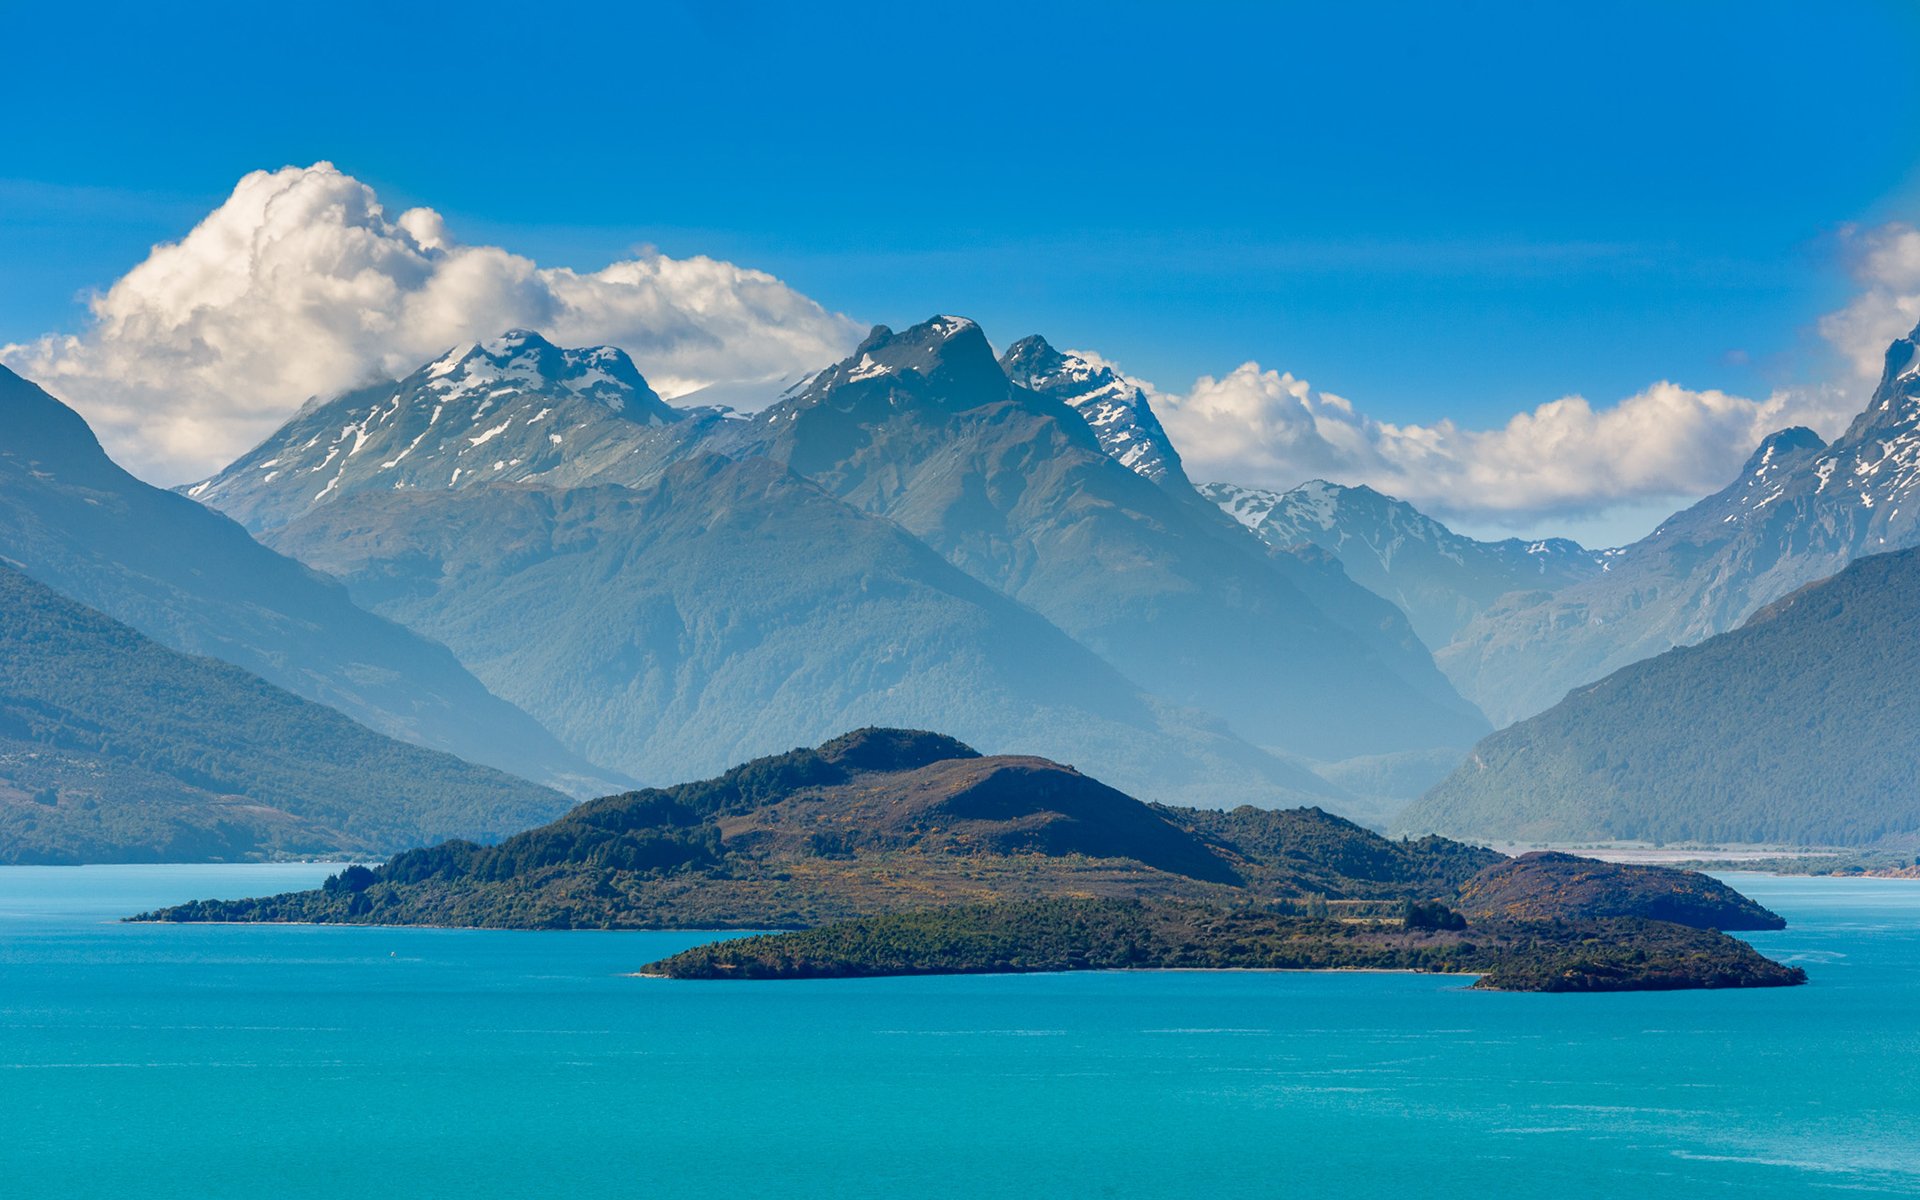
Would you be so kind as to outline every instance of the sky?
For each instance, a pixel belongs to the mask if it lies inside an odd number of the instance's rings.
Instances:
[[[76,404],[123,462],[160,483],[197,478],[258,439],[309,394],[403,368],[504,318],[625,344],[664,391],[821,366],[868,325],[964,313],[1002,346],[1029,332],[1104,356],[1153,388],[1194,474],[1284,487],[1314,474],[1384,486],[1467,529],[1624,540],[1725,479],[1773,424],[1805,421],[1831,435],[1864,400],[1877,348],[1920,316],[1915,72],[1920,10],[1907,4],[1003,5],[468,5],[397,13],[382,5],[51,6],[0,2],[16,55],[0,85],[0,358]],[[251,174],[323,163],[329,175],[267,175],[253,225],[235,206]],[[224,232],[165,256],[213,213]],[[354,286],[313,287],[347,261]]]

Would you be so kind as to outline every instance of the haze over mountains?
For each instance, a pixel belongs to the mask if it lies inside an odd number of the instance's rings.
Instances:
[[[397,383],[309,408],[261,447],[189,493],[240,518],[269,543],[345,580],[361,602],[450,644],[481,677],[596,761],[643,776],[718,767],[862,723],[933,724],[985,746],[1026,745],[1070,761],[1100,761],[1111,777],[1149,796],[1225,802],[1344,794],[1288,760],[1466,746],[1487,727],[1442,679],[1400,613],[1326,565],[1272,552],[1191,490],[1170,447],[1128,467],[1095,434],[1103,410],[1071,404],[1110,383],[1030,338],[1010,360],[1068,400],[1015,384],[972,321],[941,317],[899,334],[879,329],[855,352],[754,416],[662,405],[617,350],[563,351],[524,331],[449,354]],[[536,608],[549,618],[535,639],[521,625]],[[1158,430],[1143,403],[1132,428]]]
[[[1796,845],[1920,845],[1920,726],[1914,719],[1920,652],[1920,549],[1864,557],[1833,577],[1801,589],[1752,615],[1740,628],[1623,668],[1597,683],[1577,689],[1550,710],[1489,736],[1454,774],[1401,816],[1399,824],[1410,831],[1566,841],[1619,840],[1745,842]]]
[[[0,563],[0,862],[176,861],[302,855],[379,854],[449,836],[493,840],[567,810],[570,798],[499,772],[381,736],[329,707],[301,699],[227,663],[175,653]]]
[[[937,728],[993,752],[1014,747],[1092,766],[1133,795],[1195,805],[1318,803],[1380,820],[1448,771],[1498,721],[1529,714],[1622,666],[1731,628],[1760,606],[1870,553],[1917,541],[1909,498],[1920,462],[1920,367],[1913,337],[1895,343],[1875,401],[1831,447],[1799,428],[1769,437],[1738,480],[1628,548],[1594,552],[1566,540],[1478,542],[1373,489],[1313,481],[1284,492],[1190,480],[1144,386],[1097,358],[1026,336],[998,357],[973,321],[944,315],[899,332],[877,326],[849,357],[799,381],[759,413],[665,403],[618,348],[560,348],[527,329],[451,349],[395,381],[311,402],[259,447],[178,497],[146,487],[109,462],[79,417],[27,381],[0,375],[9,435],[0,447],[0,551],[35,580],[178,651],[215,656],[390,734],[585,795],[635,780],[677,779],[865,725]],[[1608,828],[1556,812],[1551,822],[1504,775],[1462,830]],[[1588,778],[1551,803],[1589,803],[1606,790]],[[1740,833],[1738,819],[1657,824]],[[1793,827],[1865,836],[1844,821]],[[1898,674],[1868,681],[1893,703]],[[1621,754],[1653,743],[1623,732]]]
[[[1456,533],[1411,505],[1363,486],[1351,487],[1315,480],[1284,492],[1219,483],[1205,485],[1200,492],[1273,547],[1316,546],[1337,558],[1350,578],[1400,606],[1425,644],[1437,651],[1451,643],[1465,624],[1507,593],[1523,590],[1555,590],[1602,574],[1608,556],[1566,539],[1479,541]]]
[[[605,790],[613,777],[566,751],[538,723],[489,692],[445,648],[355,606],[338,583],[260,545],[237,524],[201,505],[136,480],[109,460],[82,419],[37,386],[0,367],[0,555],[33,578],[173,649],[225,660],[307,699],[337,708],[376,730],[577,793]]]

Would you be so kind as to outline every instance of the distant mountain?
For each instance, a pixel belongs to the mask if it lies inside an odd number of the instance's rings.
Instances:
[[[1911,335],[1891,344],[1882,380],[1867,407],[1829,447],[1809,429],[1787,429],[1767,437],[1730,486],[1669,519],[1648,537],[1609,556],[1602,576],[1552,593],[1510,597],[1469,624],[1437,658],[1450,677],[1497,721],[1502,723],[1543,710],[1573,689],[1638,660],[1732,629],[1757,609],[1866,555],[1920,545],[1920,349]]]
[[[1172,799],[1220,788],[1221,801],[1258,798],[1272,788],[1337,799],[1340,790],[1234,741],[1226,727],[1259,745],[1321,758],[1471,744],[1486,726],[1444,681],[1398,612],[1326,564],[1268,550],[1187,486],[1169,447],[1158,486],[1108,456],[1081,410],[1012,383],[974,324],[952,317],[897,335],[882,332],[757,416],[663,406],[616,352],[559,350],[527,332],[452,353],[394,384],[313,406],[254,453],[190,492],[242,518],[273,545],[348,579],[363,602],[449,642],[493,686],[615,764],[714,765],[860,721],[940,723],[988,745],[1026,744],[1069,759],[1099,756],[1129,788]],[[541,602],[607,614],[674,590],[674,612],[725,603],[764,613],[760,642],[718,636],[695,647],[678,617],[633,634],[636,658],[571,660],[564,650],[536,671],[525,647],[499,657],[481,631],[535,601],[513,590],[537,576],[552,590]],[[892,620],[923,629],[958,622],[926,643],[977,664],[1000,663],[933,709],[916,696],[922,682],[868,661]],[[893,596],[873,589],[847,599],[868,623],[840,618],[826,601],[873,572],[888,578],[906,558],[900,527],[986,588],[916,559],[909,574],[942,600],[944,615],[880,615]],[[788,466],[815,486],[748,487],[753,501],[702,492],[721,478],[702,466],[657,491],[668,471],[711,455]],[[1102,372],[1030,338],[1009,361],[1056,391],[1106,387]],[[1063,663],[1072,639],[1106,660],[1100,676],[1079,668],[1043,684],[1034,670],[982,645],[1033,645],[1030,612],[1038,609],[1054,649],[1026,660]],[[751,551],[749,571],[728,563],[749,508],[783,540]],[[521,501],[476,499],[515,487],[549,493],[562,516],[527,527]],[[648,533],[643,516],[605,487],[642,491],[673,514]],[[1113,709],[1086,697],[1125,696],[1127,733],[1130,753],[1105,733]],[[661,664],[653,683],[610,682],[609,662]],[[581,398],[567,384],[580,362],[617,381]],[[827,703],[766,706],[766,687],[794,696],[804,678]],[[795,682],[774,666],[776,645],[807,647]],[[511,510],[497,529],[456,511],[472,500],[475,513]],[[602,682],[586,689],[557,681],[584,670]],[[591,543],[568,541],[561,527],[597,530]],[[1158,429],[1141,395],[1134,427]],[[1179,754],[1144,728],[1187,742]],[[468,541],[444,546],[437,522]],[[646,703],[663,705],[659,722],[639,716]],[[441,577],[443,554],[467,573]]]
[[[1081,414],[1107,453],[1122,465],[1148,479],[1179,490],[1191,487],[1180,458],[1153,410],[1142,385],[1080,355],[1057,351],[1043,338],[1034,334],[1015,343],[999,359],[1003,370],[1015,384],[1062,403]]]
[[[762,453],[785,463],[848,503],[896,521],[970,574],[1035,609],[1141,685],[1173,701],[1219,715],[1250,742],[1323,759],[1464,743],[1484,721],[1443,679],[1399,612],[1336,571],[1267,549],[1188,487],[1158,485],[1112,458],[1080,411],[1009,379],[976,324],[942,316],[900,333],[878,327],[856,351],[756,418],[715,429],[714,443],[736,454]]]
[[[1481,541],[1458,534],[1409,504],[1368,488],[1312,481],[1282,493],[1220,482],[1204,485],[1199,491],[1270,545],[1283,549],[1313,545],[1333,555],[1352,579],[1401,608],[1424,643],[1437,650],[1449,644],[1463,625],[1503,595],[1520,590],[1553,591],[1602,573],[1607,552],[1590,551],[1567,539]]]
[[[0,367],[0,556],[32,577],[173,649],[225,660],[305,698],[335,707],[378,731],[575,792],[606,789],[606,775],[564,749],[534,720],[487,691],[446,649],[356,607],[338,584],[259,545],[239,525],[191,501],[139,482],[110,461],[82,419],[37,386]]]
[[[53,863],[228,860],[278,856],[383,854],[450,837],[492,840],[566,812],[572,802],[558,792],[374,733],[330,708],[298,698],[228,664],[176,653],[0,564],[0,863]]]
[[[269,535],[277,547],[345,580],[360,601],[448,644],[484,680],[590,757],[647,780],[707,770],[863,722],[941,723],[988,747],[1027,745],[1072,761],[1109,761],[1112,776],[1149,797],[1274,803],[1341,800],[1342,791],[1146,694],[1036,614],[964,574],[895,525],[847,506],[767,458],[735,460],[708,454],[677,462],[647,486],[365,490],[322,505]]]
[[[181,490],[187,495],[224,512],[256,532],[277,529],[328,501],[363,491],[471,489],[504,482],[538,481],[552,487],[578,484],[607,473],[624,482],[635,477],[629,463],[641,446],[672,440],[682,422],[721,419],[720,409],[677,410],[659,399],[624,352],[612,346],[563,351],[530,331],[515,330],[485,342],[455,348],[402,379],[309,405],[265,442],[211,479]]]
[[[1576,689],[1554,708],[1486,738],[1457,772],[1401,816],[1406,829],[1486,837],[1567,840],[1611,839],[1864,845],[1920,830],[1920,660],[1920,548],[1860,559],[1832,579],[1809,586],[1760,611],[1738,629],[1621,669],[1595,684]]]

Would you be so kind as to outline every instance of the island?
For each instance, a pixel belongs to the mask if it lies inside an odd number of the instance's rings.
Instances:
[[[1475,988],[1512,991],[1579,992],[1787,986],[1806,982],[1804,972],[1769,960],[1745,943],[1716,932],[1644,919],[1467,922],[1445,907],[1410,905],[1399,920],[1357,921],[1310,917],[1255,907],[1230,908],[1178,901],[1055,900],[947,907],[863,918],[804,931],[737,938],[699,946],[643,968],[640,974],[678,979],[776,980],[890,976],[1144,969],[1383,970],[1478,975]]]
[[[349,867],[315,890],[247,900],[193,902],[131,918],[150,921],[297,922],[529,929],[672,929],[785,931],[701,947],[647,969],[670,978],[762,978],[1170,967],[1372,968],[1476,974],[1489,989],[1567,991],[1763,986],[1803,982],[1800,971],[1771,962],[1725,931],[1779,929],[1782,919],[1720,882],[1693,872],[1609,864],[1554,853],[1509,857],[1445,838],[1391,839],[1316,808],[1204,810],[1143,803],[1069,766],[1030,756],[985,756],[950,738],[922,731],[864,728],[821,745],[749,762],[712,779],[606,797],[490,847],[458,840],[398,854],[379,867]]]

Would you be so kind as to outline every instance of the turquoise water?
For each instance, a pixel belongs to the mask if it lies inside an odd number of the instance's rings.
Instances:
[[[1789,917],[1793,928],[1753,939],[1767,952],[1807,966],[1814,984],[1789,991],[1596,997],[1506,996],[1465,991],[1458,980],[1396,975],[1117,974],[780,984],[700,984],[631,979],[621,973],[700,939],[695,935],[122,926],[111,916],[193,896],[257,894],[315,882],[326,867],[0,868],[0,1194],[23,1197],[172,1197],[915,1196],[1656,1197],[1920,1194],[1920,882],[1736,878],[1736,884]]]

